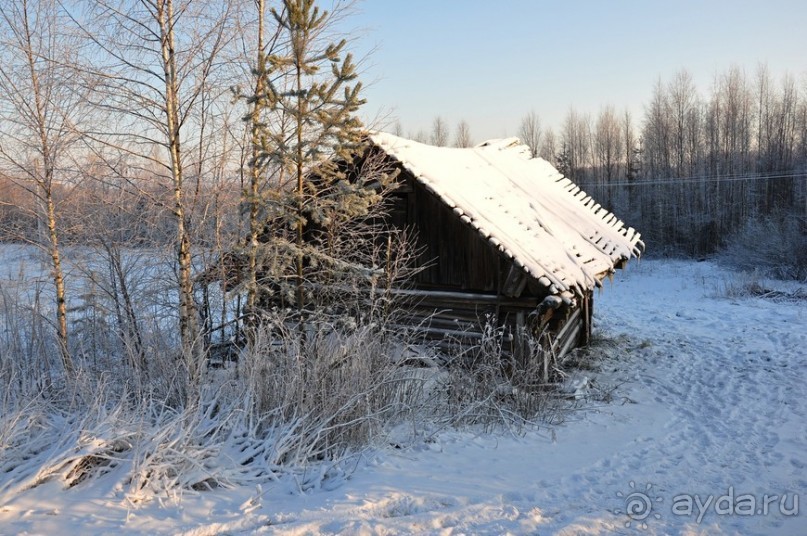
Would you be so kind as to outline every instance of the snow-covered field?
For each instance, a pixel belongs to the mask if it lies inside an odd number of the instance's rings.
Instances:
[[[593,371],[583,371],[601,391],[612,393],[609,401],[593,400],[569,415],[564,424],[522,434],[475,434],[469,431],[442,431],[411,448],[375,450],[364,455],[345,479],[327,481],[328,487],[301,493],[291,481],[255,487],[185,494],[178,505],[169,500],[132,505],[122,498],[113,472],[63,491],[58,482],[49,482],[17,494],[0,494],[0,534],[496,534],[807,534],[807,465],[807,299],[726,297],[725,287],[736,277],[708,262],[643,261],[618,275],[596,300],[597,333],[605,356]]]

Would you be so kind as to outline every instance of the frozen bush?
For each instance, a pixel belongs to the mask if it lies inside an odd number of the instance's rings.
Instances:
[[[763,218],[749,220],[743,228],[728,239],[726,246],[719,255],[719,259],[725,263],[745,271],[752,272],[756,271],[762,274],[781,279],[807,279],[807,221],[793,214],[785,213]]]

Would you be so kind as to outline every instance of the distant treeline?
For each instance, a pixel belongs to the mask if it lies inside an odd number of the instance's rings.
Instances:
[[[630,136],[630,116],[624,115],[621,129],[607,108],[600,114],[590,131],[588,144],[575,132],[588,127],[587,119],[571,114],[564,126],[563,142],[554,162],[606,205],[642,231],[652,248],[692,254],[710,253],[727,244],[726,240],[750,221],[765,218],[797,218],[805,230],[807,183],[807,99],[799,96],[795,80],[788,76],[776,84],[762,66],[753,78],[735,67],[718,77],[710,95],[700,95],[686,71],[677,74],[667,83],[658,82],[642,119],[639,137]]]
[[[685,70],[666,81],[658,80],[641,118],[605,105],[596,116],[571,109],[559,129],[542,128],[538,114],[530,113],[521,120],[519,135],[537,156],[547,159],[604,205],[643,233],[650,253],[708,254],[724,246],[731,236],[750,221],[768,218],[795,218],[797,227],[807,234],[807,77],[800,87],[793,75],[775,80],[763,64],[752,76],[735,66],[717,76],[709,94],[699,90]],[[126,185],[152,183],[141,168],[138,179],[106,177],[101,181],[85,179],[93,173],[82,172],[83,181],[55,186],[65,237],[77,241],[92,239],[102,230],[124,243],[139,244],[169,243],[171,239],[170,192]],[[239,210],[212,210],[208,202],[215,196],[224,205],[232,207],[243,184],[244,150],[234,152],[231,164],[220,163],[214,182],[195,176],[202,225],[209,228],[211,241],[220,230],[238,227]],[[24,181],[0,178],[0,240],[35,240],[38,228],[36,199],[24,190]],[[420,131],[408,137],[437,145],[471,146],[470,125],[461,120],[452,138],[449,126],[438,116],[430,134]],[[396,134],[403,135],[400,123],[393,128]]]
[[[710,93],[699,92],[687,70],[681,71],[667,81],[658,80],[641,118],[605,105],[596,116],[571,109],[559,129],[543,128],[535,112],[523,116],[518,135],[539,156],[546,159],[628,223],[642,231],[650,251],[699,255],[715,251],[748,222],[762,218],[795,218],[806,233],[807,196],[807,77],[803,81],[800,94],[797,80],[789,74],[776,81],[762,64],[752,76],[735,66],[717,76]],[[429,134],[423,131],[408,136],[420,141],[442,146],[452,143],[450,130],[442,118],[437,117]],[[468,123],[461,121],[454,130],[453,146],[471,146]]]

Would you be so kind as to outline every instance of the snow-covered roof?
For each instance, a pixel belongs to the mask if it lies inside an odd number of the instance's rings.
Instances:
[[[575,293],[598,286],[603,276],[613,271],[618,262],[640,255],[643,248],[639,233],[606,210],[545,160],[531,157],[529,149],[516,138],[489,141],[472,148],[451,148],[430,146],[385,133],[375,133],[370,136],[372,142],[397,161],[422,184],[436,195],[460,217],[529,274],[550,289],[552,294]]]

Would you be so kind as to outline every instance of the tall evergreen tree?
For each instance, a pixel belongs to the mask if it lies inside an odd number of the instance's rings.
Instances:
[[[284,300],[302,310],[306,302],[305,283],[318,268],[324,273],[347,269],[362,269],[342,260],[327,247],[310,242],[310,229],[331,230],[348,220],[367,215],[370,206],[380,201],[378,192],[362,181],[348,181],[346,166],[361,150],[365,133],[356,112],[364,102],[359,95],[361,88],[351,54],[345,52],[346,41],[330,42],[324,37],[331,21],[331,14],[318,8],[313,0],[284,0],[282,9],[272,9],[271,13],[278,26],[283,47],[266,57],[265,69],[260,70],[262,94],[257,95],[258,106],[274,118],[260,122],[261,149],[253,164],[276,174],[275,187],[267,199],[266,211],[267,219],[261,238],[264,250],[262,265],[264,283],[282,292]]]

